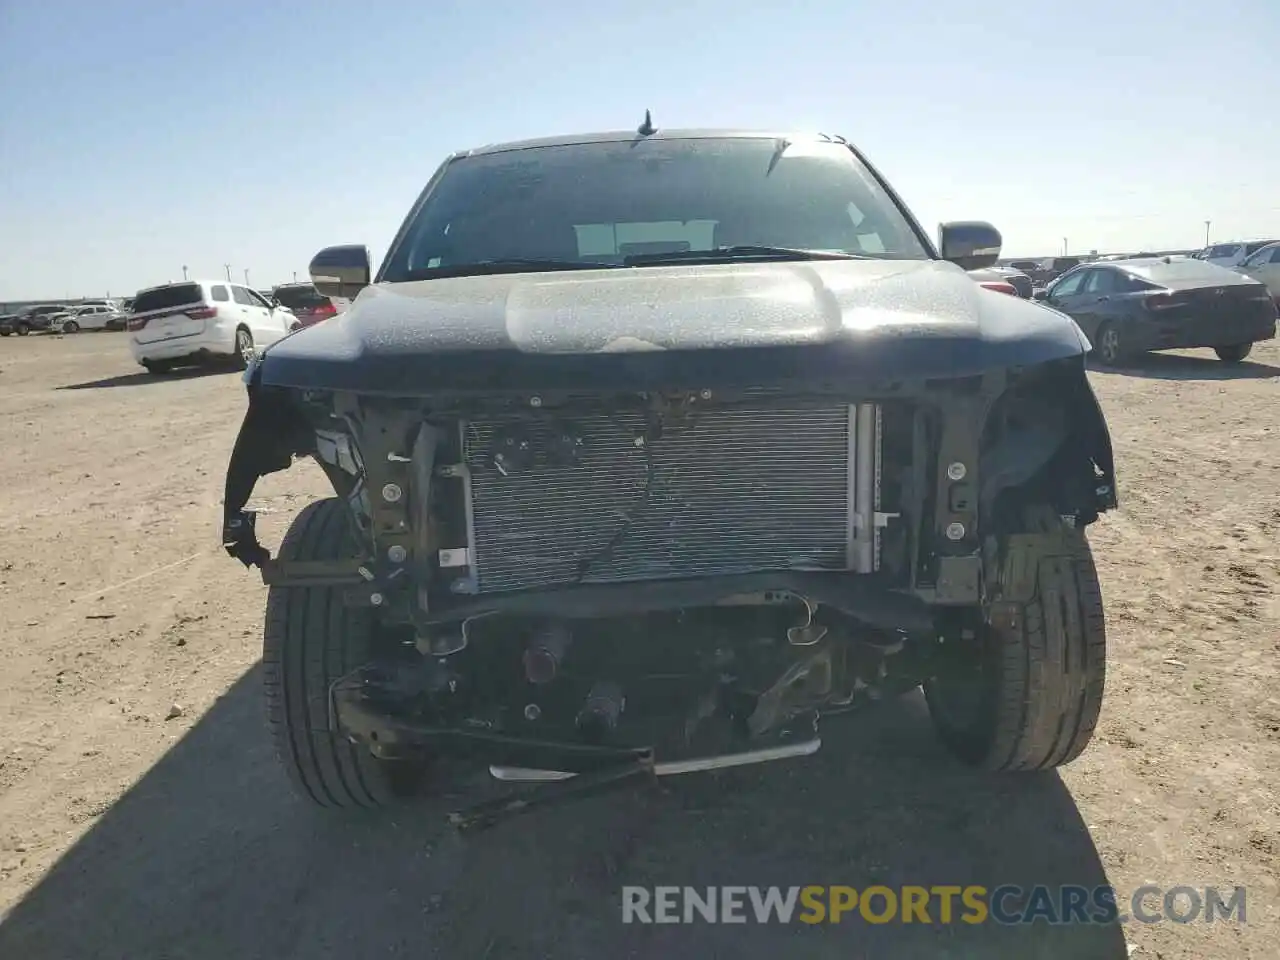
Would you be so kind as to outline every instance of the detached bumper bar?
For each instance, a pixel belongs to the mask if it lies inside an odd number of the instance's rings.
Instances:
[[[549,741],[481,729],[465,729],[397,715],[396,708],[419,700],[423,689],[379,674],[378,667],[366,667],[333,684],[330,691],[330,728],[368,747],[378,756],[389,758],[410,756],[419,750],[489,762],[491,774],[498,780],[539,783],[533,791],[505,797],[450,814],[450,821],[462,832],[491,826],[503,819],[554,803],[567,802],[639,780],[766,762],[815,754],[822,744],[816,733],[816,715],[809,737],[716,755],[657,762],[652,747],[633,748],[590,744],[565,740]]]
[[[573,774],[562,771],[491,767],[491,773],[500,780],[544,783],[539,789],[486,802],[449,815],[450,822],[461,831],[473,831],[491,826],[503,819],[553,804],[582,798],[638,780],[773,761],[787,758],[812,755],[821,747],[821,741],[816,738],[792,744],[697,759],[657,763],[650,754],[622,762],[588,774]]]

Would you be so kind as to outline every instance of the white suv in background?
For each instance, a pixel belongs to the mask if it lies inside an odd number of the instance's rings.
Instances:
[[[292,312],[286,308],[272,305],[259,294],[243,285],[221,281],[191,281],[164,285],[138,291],[127,324],[133,358],[151,373],[165,373],[176,366],[229,361],[242,370],[259,347],[266,347],[284,337],[297,321]]]
[[[1192,256],[1196,258],[1219,266],[1236,267],[1257,251],[1275,241],[1269,240],[1260,240],[1248,242],[1234,242],[1215,244],[1207,247]]]
[[[1280,306],[1280,241],[1261,248],[1236,267],[1237,271],[1262,282],[1266,285],[1273,300]]]
[[[122,317],[120,311],[114,307],[99,303],[91,303],[71,307],[66,314],[60,315],[51,321],[51,331],[56,333],[73,334],[83,330],[107,330]]]

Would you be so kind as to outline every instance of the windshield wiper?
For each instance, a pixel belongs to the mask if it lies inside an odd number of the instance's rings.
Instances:
[[[509,273],[604,269],[616,268],[616,264],[548,258],[503,258],[420,268],[409,271],[398,280],[411,281],[450,277],[475,276]]]
[[[856,260],[873,259],[867,256],[838,251],[759,245],[732,245],[706,250],[686,250],[636,254],[625,257],[623,262],[627,266],[646,265],[695,261],[712,262],[759,259],[774,260]]]

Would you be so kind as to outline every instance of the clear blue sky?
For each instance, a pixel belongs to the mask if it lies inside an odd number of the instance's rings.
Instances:
[[[142,286],[180,278],[183,263],[197,276],[221,276],[225,262],[260,287],[303,275],[312,252],[332,242],[366,242],[380,259],[403,214],[439,161],[453,148],[550,133],[633,128],[650,107],[658,125],[813,129],[844,133],[866,150],[931,232],[941,219],[984,218],[1003,229],[1006,254],[1056,254],[1067,237],[1072,251],[1200,245],[1209,218],[1214,239],[1280,234],[1280,120],[1274,92],[1280,37],[1280,0],[1004,2],[810,0],[796,3],[543,0],[536,2],[196,0],[0,0],[0,299],[128,294]]]

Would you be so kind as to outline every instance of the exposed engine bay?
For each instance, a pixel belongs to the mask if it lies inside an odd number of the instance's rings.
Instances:
[[[754,388],[603,396],[553,392],[502,398],[377,398],[337,392],[255,388],[229,476],[224,541],[230,554],[262,568],[265,582],[279,586],[334,586],[377,621],[386,654],[333,684],[332,722],[379,756],[451,751],[485,759],[502,780],[550,780],[627,769],[673,773],[799,755],[818,749],[817,719],[920,684],[945,639],[971,637],[984,597],[984,555],[1004,498],[1033,483],[1046,485],[1060,512],[1084,525],[1113,503],[1109,441],[1079,372],[1063,363],[1023,377],[1004,373],[952,381],[880,385],[861,396]],[[349,509],[357,555],[348,562],[276,561],[257,543],[252,514],[244,509],[256,477],[287,466],[298,455],[314,456]]]

